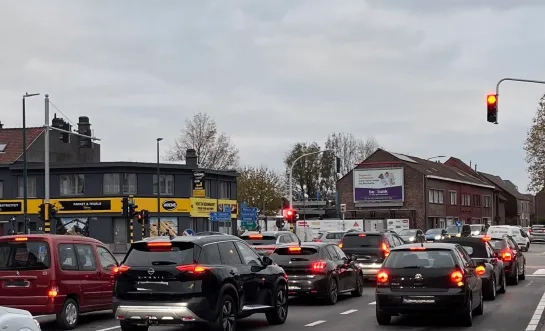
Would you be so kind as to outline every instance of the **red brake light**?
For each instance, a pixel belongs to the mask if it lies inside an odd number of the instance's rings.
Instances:
[[[501,254],[501,259],[504,261],[510,261],[512,260],[512,256],[511,252],[507,251],[506,251]]]
[[[120,274],[125,272],[129,270],[130,268],[131,267],[124,265],[120,265],[122,266],[116,267],[113,269],[114,274]]]
[[[321,239],[315,239],[312,241],[317,242],[322,242]]]
[[[342,238],[338,245],[338,247],[342,249],[343,245],[343,243]]]
[[[327,266],[326,262],[322,261],[319,261],[312,263],[310,268],[311,268],[312,271],[323,271],[326,267]]]
[[[490,241],[491,239],[491,237],[486,236],[481,238],[483,239],[481,240],[486,241]]]
[[[389,278],[387,273],[384,271],[379,271],[377,274],[377,283],[379,284],[383,284],[387,283]]]
[[[16,236],[15,241],[26,241],[29,239],[26,237],[17,237]]]
[[[147,245],[147,247],[158,247],[163,248],[172,247],[172,243],[168,242],[148,242]]]
[[[261,239],[264,237],[261,235],[250,235],[249,238],[252,239]]]
[[[464,284],[463,279],[464,275],[463,274],[460,270],[455,270],[457,271],[453,271],[450,276],[452,282],[456,284],[458,286],[463,286]]]
[[[387,244],[383,242],[381,245],[381,249],[383,252],[385,257],[386,257],[390,254],[390,250]]]
[[[366,237],[366,234],[362,234],[364,233],[357,235],[360,237]]]
[[[421,251],[425,250],[425,247],[421,246],[417,246],[419,247],[410,247],[411,252],[412,251],[416,251],[417,250]]]
[[[48,292],[48,296],[49,298],[53,298],[57,296],[59,291],[59,290],[54,281],[52,281],[51,280],[50,285]]]
[[[301,247],[289,247],[288,249],[290,253],[296,252],[300,253],[301,251]]]
[[[199,273],[201,273],[209,269],[209,268],[194,264],[190,265],[186,265],[176,266],[176,269],[181,272]]]
[[[486,270],[484,266],[480,265],[481,266],[477,266],[475,270],[478,275],[481,276],[485,274]]]

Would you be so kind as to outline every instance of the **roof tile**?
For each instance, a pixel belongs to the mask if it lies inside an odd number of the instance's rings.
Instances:
[[[0,154],[0,164],[11,164],[16,162],[21,156],[23,152],[23,128],[2,128],[0,131],[0,145],[6,145],[4,150]],[[32,127],[30,128],[26,128],[26,132],[27,150],[32,144],[40,135],[45,129],[38,127]]]

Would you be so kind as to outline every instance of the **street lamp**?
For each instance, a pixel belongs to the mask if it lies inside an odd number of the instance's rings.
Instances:
[[[27,152],[26,129],[26,98],[31,97],[37,96],[40,94],[38,93],[29,94],[27,91],[23,96],[22,103],[22,121],[23,131],[22,135],[23,145],[23,152],[22,150],[23,158],[23,199],[24,227],[24,232],[29,234],[28,213],[28,209],[27,205],[28,199],[28,185]]]
[[[160,236],[161,208],[161,203],[160,182],[160,142],[164,139],[162,138],[158,138],[156,139],[157,145],[156,149],[157,157],[157,170],[156,168],[157,174],[157,232],[158,236]],[[165,184],[166,186],[166,181]]]

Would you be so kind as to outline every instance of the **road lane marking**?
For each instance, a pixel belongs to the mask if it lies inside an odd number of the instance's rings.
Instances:
[[[544,293],[540,300],[530,321],[525,331],[534,331],[536,330],[540,320],[545,308],[545,293]]]
[[[532,273],[532,274],[526,276],[542,277],[545,277],[545,269],[537,269],[537,270]]]
[[[342,315],[346,315],[359,311],[355,309],[353,309],[340,313]]]
[[[376,305],[376,301],[372,301],[374,302],[369,303],[369,305]]]
[[[525,287],[529,287],[534,281],[530,281],[529,283],[525,285]]]
[[[318,325],[327,322],[324,320],[319,320],[314,322],[313,322],[306,325],[304,326],[309,327],[310,327]],[[99,331],[105,331],[110,329],[106,329],[104,330],[96,330]]]
[[[98,331],[107,331],[117,329],[121,327],[119,326],[113,326],[115,327],[111,327],[102,329],[95,330]]]

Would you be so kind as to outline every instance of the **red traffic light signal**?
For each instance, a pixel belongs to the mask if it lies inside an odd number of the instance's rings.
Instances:
[[[489,94],[486,99],[487,107],[487,121],[491,123],[498,124],[497,120],[498,110],[497,108],[498,96],[497,94]]]
[[[283,216],[286,221],[291,223],[296,221],[297,216],[296,216],[297,214],[295,210],[287,208],[289,209],[283,209]]]

